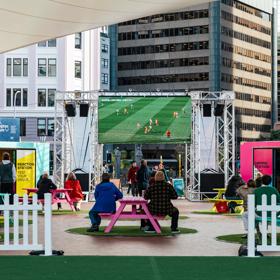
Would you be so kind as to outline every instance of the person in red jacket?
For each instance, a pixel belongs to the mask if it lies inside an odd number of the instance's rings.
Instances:
[[[130,182],[131,186],[132,194],[133,196],[137,196],[138,194],[137,181],[136,176],[138,169],[139,171],[139,167],[137,167],[137,165],[135,161],[133,161],[130,168],[128,172],[128,182]]]
[[[77,179],[75,174],[72,172],[70,172],[67,177],[67,178],[65,182],[65,189],[72,189],[72,191],[68,193],[73,202],[75,207],[76,211],[80,211],[80,207],[82,199],[83,199],[83,195],[79,180]]]

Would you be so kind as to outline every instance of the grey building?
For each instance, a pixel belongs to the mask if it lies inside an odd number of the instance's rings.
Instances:
[[[108,35],[118,43],[113,46],[118,53],[111,51],[112,71],[117,62],[117,75],[111,75],[111,84],[116,86],[111,89],[124,90],[169,90],[173,91],[196,90],[233,90],[236,94],[236,116],[237,142],[255,140],[268,137],[271,129],[272,107],[272,97],[277,94],[273,85],[273,72],[272,61],[274,18],[273,1],[235,0],[220,0],[187,8],[182,11],[165,14],[160,14],[125,22],[110,28]]]

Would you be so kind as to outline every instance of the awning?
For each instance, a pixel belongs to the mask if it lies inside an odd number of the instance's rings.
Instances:
[[[179,10],[192,5],[197,5],[205,2],[209,2],[212,0],[0,0],[0,53],[33,44],[45,40],[64,36],[70,34],[120,22],[159,13]]]

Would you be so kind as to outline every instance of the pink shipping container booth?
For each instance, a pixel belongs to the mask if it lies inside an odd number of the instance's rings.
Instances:
[[[280,187],[280,141],[259,141],[257,142],[242,142],[240,146],[240,175],[242,176],[243,180],[247,182],[250,179],[255,179],[257,174],[259,173],[262,175],[268,175],[272,176],[272,185],[276,187],[279,191]]]

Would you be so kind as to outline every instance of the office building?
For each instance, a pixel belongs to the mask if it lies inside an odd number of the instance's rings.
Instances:
[[[112,77],[112,85],[116,84],[117,90],[166,90],[173,91],[208,90],[212,91],[231,90],[236,94],[235,106],[236,110],[236,141],[250,141],[269,137],[271,128],[272,110],[272,98],[276,93],[273,84],[273,33],[275,21],[275,13],[272,1],[256,0],[221,0],[186,8],[182,11],[165,14],[160,14],[121,23],[117,26],[110,27],[110,38],[117,38],[117,78]],[[111,61],[116,60],[115,56],[111,57]]]

